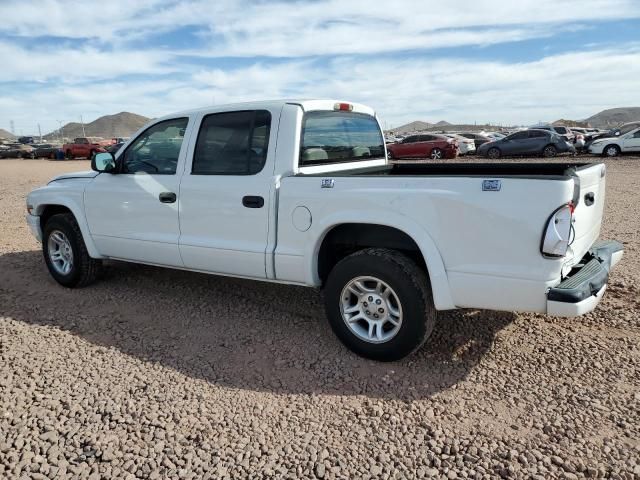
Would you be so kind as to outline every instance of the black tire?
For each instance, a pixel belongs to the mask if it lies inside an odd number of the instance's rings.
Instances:
[[[362,357],[380,361],[395,361],[403,358],[420,348],[431,334],[435,325],[437,315],[433,301],[429,279],[425,272],[417,266],[415,262],[400,252],[378,248],[369,248],[357,252],[343,259],[334,266],[326,282],[324,294],[326,315],[333,331],[346,347]],[[358,277],[375,277],[388,285],[396,295],[402,314],[402,320],[395,335],[382,343],[371,343],[360,338],[347,325],[342,313],[342,297],[347,285]]]
[[[500,149],[496,147],[491,147],[493,148],[488,149],[486,156],[489,158],[493,159],[497,159],[501,157],[501,153]]]
[[[606,146],[603,150],[603,151],[602,155],[606,157],[615,157],[620,155],[620,149],[617,145],[613,144],[611,144]]]
[[[66,158],[71,160],[72,158],[73,160],[73,155],[71,150],[67,150],[66,153]]]
[[[556,147],[552,145],[549,145],[545,146],[542,152],[542,156],[546,158],[552,158],[556,156],[558,152]]]
[[[102,268],[102,262],[90,257],[83,239],[82,234],[74,216],[71,213],[55,214],[48,220],[43,230],[43,237],[42,246],[45,262],[53,278],[60,284],[68,288],[82,287],[86,286],[94,282],[98,277]],[[67,274],[60,273],[55,267],[51,258],[50,258],[48,245],[51,234],[58,231],[63,233],[68,240],[70,244],[73,256],[73,264],[70,270]]]
[[[440,160],[445,158],[444,153],[440,148],[433,148],[430,154],[430,158],[436,160]]]
[[[392,151],[388,149],[387,150],[388,159],[393,159],[395,158]]]

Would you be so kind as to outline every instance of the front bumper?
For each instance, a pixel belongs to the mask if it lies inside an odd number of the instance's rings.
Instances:
[[[547,311],[549,315],[570,317],[584,314],[594,310],[603,296],[606,289],[610,270],[620,261],[623,255],[623,246],[618,241],[597,241],[581,261],[559,285],[550,289],[547,294]]]
[[[27,214],[26,219],[28,225],[34,237],[40,242],[42,241],[42,233],[40,223],[40,217],[35,215]]]

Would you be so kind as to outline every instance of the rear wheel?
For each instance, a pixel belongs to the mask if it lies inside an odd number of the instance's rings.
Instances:
[[[436,160],[444,158],[444,154],[442,150],[438,148],[433,148],[430,155],[430,158]]]
[[[82,234],[74,216],[69,213],[52,215],[44,227],[42,248],[45,261],[50,273],[57,282],[66,287],[82,287],[94,282],[101,270],[102,262],[90,257],[83,239]]]
[[[433,302],[428,277],[414,262],[402,253],[387,249],[369,248],[355,253],[341,260],[331,272],[325,286],[325,305],[327,317],[334,332],[344,345],[358,355],[380,361],[391,361],[398,360],[412,353],[422,345],[430,335],[436,322],[436,312]]]
[[[557,150],[555,146],[551,145],[547,145],[543,150],[542,154],[545,158],[549,158],[554,157],[557,155]]]
[[[393,159],[395,158],[392,151],[389,149],[387,149],[388,160],[389,159]]]
[[[73,159],[73,155],[71,150],[67,150],[66,153],[66,158],[69,159]]]
[[[607,145],[603,151],[604,155],[610,157],[614,157],[619,155],[620,153],[620,148],[616,145]]]
[[[494,147],[491,147],[487,152],[487,157],[492,159],[496,159],[500,158],[501,154],[501,152],[498,148]]]

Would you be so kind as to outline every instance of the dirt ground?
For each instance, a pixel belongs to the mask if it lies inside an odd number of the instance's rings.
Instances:
[[[572,320],[541,315],[471,310],[444,312],[430,341],[415,355],[398,363],[384,364],[363,360],[346,351],[332,334],[322,312],[321,294],[311,289],[259,283],[111,262],[103,279],[87,289],[71,290],[58,286],[47,273],[37,242],[32,238],[24,221],[26,193],[58,173],[88,168],[88,161],[0,160],[0,478],[126,478],[468,478],[640,478],[640,157],[607,160],[607,202],[602,237],[617,239],[625,244],[625,257],[612,274],[604,300],[595,312]]]

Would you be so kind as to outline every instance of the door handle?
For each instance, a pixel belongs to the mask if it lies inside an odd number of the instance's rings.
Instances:
[[[176,194],[172,192],[161,192],[159,195],[159,201],[162,203],[175,203],[177,198]]]
[[[248,208],[262,208],[264,205],[264,198],[260,196],[244,196],[242,200],[243,207],[244,206]]]

